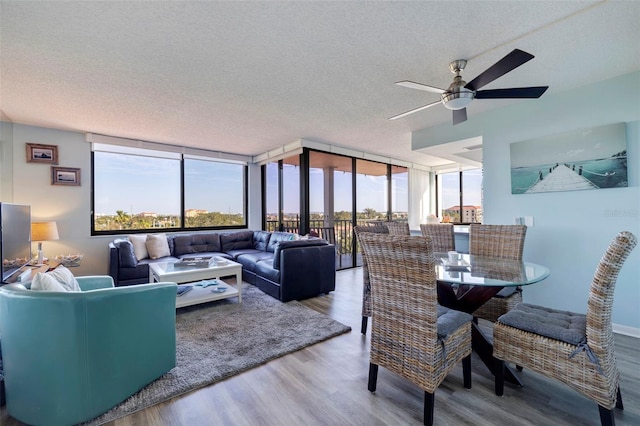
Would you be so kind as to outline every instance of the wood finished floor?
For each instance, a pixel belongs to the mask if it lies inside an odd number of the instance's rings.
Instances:
[[[338,272],[335,292],[302,302],[308,307],[327,314],[352,328],[351,332],[309,347],[213,385],[173,399],[106,424],[110,426],[157,425],[162,426],[235,425],[419,425],[423,423],[423,392],[407,381],[380,368],[376,394],[371,394],[367,389],[369,338],[360,334],[360,322],[362,270],[358,268]],[[600,425],[597,405],[558,382],[525,370],[522,375],[526,387],[519,388],[506,384],[504,397],[496,397],[493,391],[493,378],[478,358],[473,356],[472,390],[465,390],[462,383],[462,369],[459,365],[445,380],[436,392],[435,425]],[[625,411],[615,411],[617,425],[640,425],[640,339],[616,334],[616,346]],[[0,425],[14,426],[23,424],[9,417],[4,406],[0,414]]]

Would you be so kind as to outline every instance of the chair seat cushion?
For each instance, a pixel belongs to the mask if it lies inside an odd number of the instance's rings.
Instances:
[[[501,289],[494,297],[501,298],[505,298],[510,296],[514,294],[518,289],[518,287],[514,286],[509,286]]]
[[[437,336],[442,340],[446,340],[447,337],[454,332],[461,326],[467,322],[471,322],[473,318],[472,316],[466,313],[447,308],[437,304]]]
[[[553,309],[535,305],[520,303],[511,310],[498,318],[498,322],[519,329],[571,344],[577,345],[586,341],[586,315]]]

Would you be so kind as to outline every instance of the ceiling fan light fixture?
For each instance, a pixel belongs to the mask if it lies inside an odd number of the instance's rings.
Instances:
[[[471,81],[467,83],[462,79],[461,72],[467,66],[467,60],[461,59],[452,61],[449,65],[449,69],[455,76],[452,82],[446,90],[431,86],[406,80],[395,83],[398,85],[414,89],[433,92],[442,94],[440,100],[389,118],[396,119],[409,115],[441,103],[445,108],[452,110],[453,126],[467,120],[467,113],[466,108],[475,98],[482,99],[530,99],[539,98],[548,88],[548,86],[510,88],[486,90],[479,90],[483,87],[534,58],[531,54],[515,48],[507,55],[478,75]]]
[[[454,110],[459,110],[465,108],[474,98],[475,93],[471,90],[461,87],[458,91],[450,92],[446,92],[441,95],[441,97],[443,104],[447,109]]]

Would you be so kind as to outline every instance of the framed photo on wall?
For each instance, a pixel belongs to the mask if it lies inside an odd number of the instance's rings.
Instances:
[[[27,143],[26,148],[27,162],[43,163],[54,164],[58,164],[58,147],[55,145],[51,145],[37,144]]]
[[[81,181],[80,168],[75,168],[63,167],[51,166],[51,185],[81,186]]]

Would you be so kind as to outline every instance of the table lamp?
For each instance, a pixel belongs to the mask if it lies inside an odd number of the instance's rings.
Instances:
[[[53,240],[58,240],[59,238],[56,221],[50,221],[48,222],[32,222],[31,227],[31,241],[38,241],[38,257],[37,264],[42,266],[44,259],[42,248],[42,241]]]

